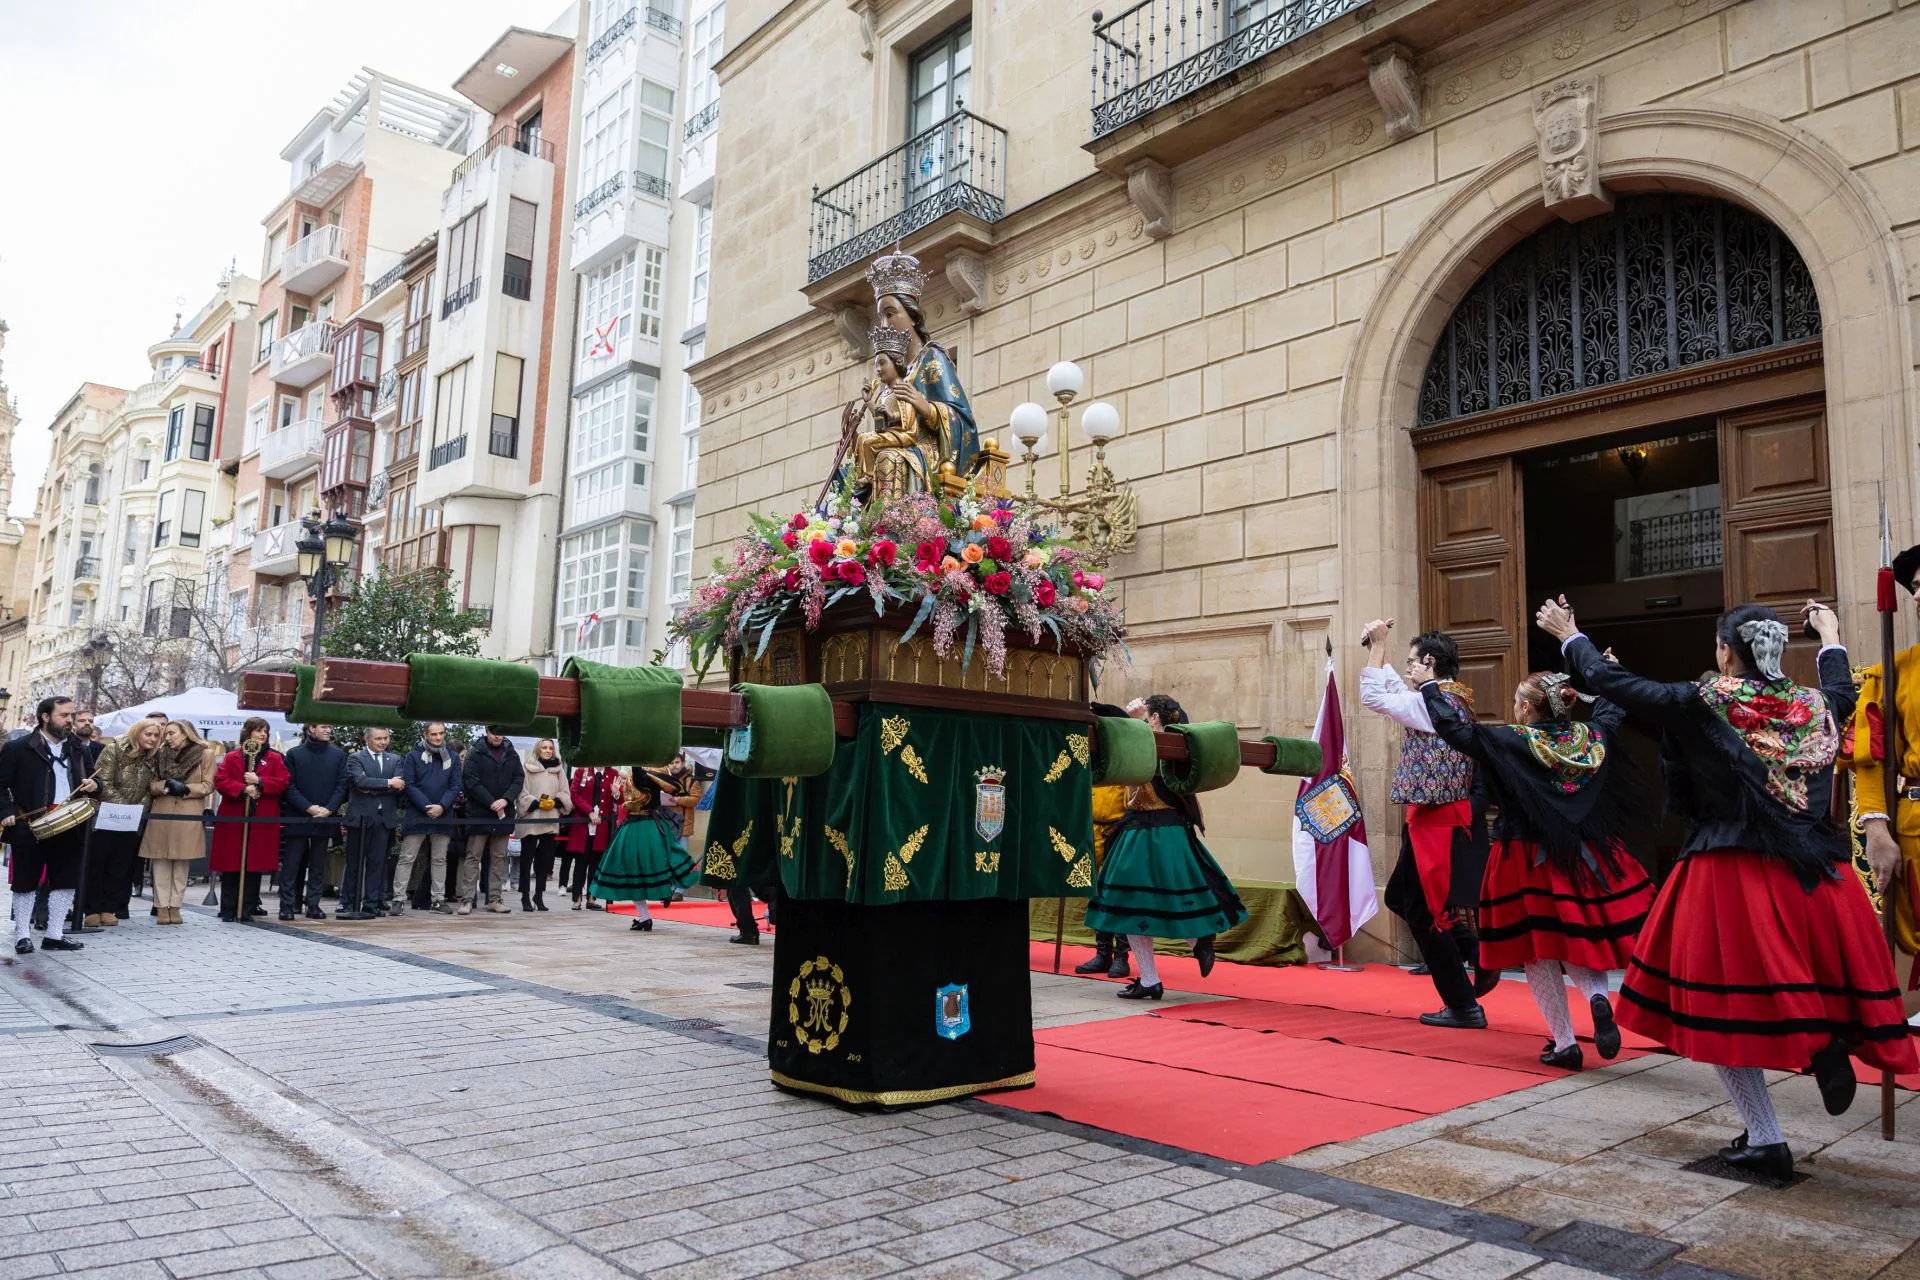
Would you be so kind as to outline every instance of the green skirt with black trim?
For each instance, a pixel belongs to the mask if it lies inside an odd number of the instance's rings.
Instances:
[[[1166,938],[1198,938],[1223,932],[1244,920],[1247,913],[1232,885],[1191,828],[1170,810],[1129,815],[1107,851],[1085,913],[1086,927],[1103,932]]]
[[[589,894],[607,902],[635,902],[668,899],[674,890],[694,885],[700,875],[687,848],[659,820],[649,817],[631,819],[620,826],[592,878]]]

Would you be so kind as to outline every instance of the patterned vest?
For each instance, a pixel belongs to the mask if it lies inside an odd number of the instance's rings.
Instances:
[[[1407,728],[1390,790],[1390,800],[1397,804],[1442,805],[1468,798],[1474,779],[1473,762],[1432,733]],[[1445,696],[1460,710],[1471,716],[1471,704],[1457,692],[1458,686],[1448,680],[1441,685]]]

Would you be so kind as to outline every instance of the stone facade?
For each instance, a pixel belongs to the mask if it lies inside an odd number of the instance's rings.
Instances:
[[[1243,73],[1090,145],[1085,44],[1092,3],[816,3],[786,6],[765,0],[729,7],[713,264],[716,298],[705,360],[692,371],[705,405],[698,562],[705,564],[755,511],[787,511],[817,488],[860,377],[821,288],[807,295],[809,191],[852,173],[901,139],[906,53],[959,20],[973,19],[971,111],[1006,127],[1005,214],[987,229],[985,306],[968,316],[942,277],[926,300],[933,336],[955,349],[984,434],[1001,436],[1014,403],[1042,401],[1047,366],[1071,358],[1088,372],[1087,395],[1118,406],[1124,428],[1107,457],[1140,498],[1141,540],[1111,576],[1129,617],[1133,666],[1102,691],[1114,701],[1154,688],[1175,694],[1198,718],[1231,717],[1248,733],[1303,733],[1312,725],[1327,639],[1333,639],[1382,882],[1398,841],[1384,786],[1394,747],[1384,725],[1357,708],[1354,636],[1368,617],[1420,618],[1416,458],[1407,436],[1428,357],[1454,302],[1505,249],[1547,221],[1539,95],[1571,79],[1591,86],[1590,173],[1562,174],[1573,197],[1674,189],[1721,196],[1770,218],[1805,258],[1821,302],[1839,600],[1851,641],[1868,645],[1882,480],[1896,531],[1914,528],[1914,320],[1920,273],[1920,3],[1694,0],[1496,5],[1386,3],[1337,17]],[[1290,783],[1251,778],[1209,800],[1209,842],[1235,877],[1290,880]],[[1182,154],[1172,132],[1233,110],[1262,79],[1312,79],[1293,106]],[[1398,40],[1420,98],[1410,117],[1400,78],[1386,96],[1367,84],[1372,32],[1404,19],[1425,38]],[[1127,152],[1171,156],[1164,179],[1137,167],[1130,200]],[[1371,927],[1376,953],[1393,931],[1384,914]],[[1576,139],[1555,135],[1555,163]]]

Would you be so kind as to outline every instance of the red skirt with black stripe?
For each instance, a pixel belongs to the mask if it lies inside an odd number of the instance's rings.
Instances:
[[[1920,1069],[1887,943],[1861,883],[1847,868],[1808,891],[1784,861],[1743,849],[1720,849],[1694,853],[1680,862],[1659,893],[1624,981],[1618,1015],[1620,1024],[1696,1061],[1723,1066],[1802,1070],[1835,1035],[1850,1041],[1857,1056],[1872,1066],[1904,1073]]]
[[[1483,878],[1479,918],[1479,965],[1483,968],[1517,968],[1536,960],[1556,960],[1602,971],[1625,968],[1654,897],[1654,888],[1637,862],[1622,853],[1619,872],[1611,876],[1597,869],[1576,882],[1547,859],[1537,857],[1533,843],[1507,840],[1494,846]]]

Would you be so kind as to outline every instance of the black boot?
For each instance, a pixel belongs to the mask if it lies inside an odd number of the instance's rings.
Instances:
[[[1131,945],[1123,936],[1116,935],[1114,940],[1113,959],[1107,974],[1110,978],[1123,979],[1130,977],[1131,973],[1130,963]]]
[[[541,912],[549,910],[543,901],[544,887],[532,894],[532,905],[534,910]]]
[[[1111,950],[1105,949],[1095,951],[1095,955],[1075,967],[1073,973],[1086,975],[1093,974],[1104,974],[1111,967],[1113,958]]]
[[[1621,1048],[1621,1035],[1608,996],[1603,994],[1593,996],[1590,1002],[1595,1028],[1595,1043],[1597,1052],[1602,1059],[1611,1060],[1616,1058]]]
[[[535,910],[533,903],[528,893],[522,892],[522,910],[529,913]]]
[[[1209,976],[1215,965],[1215,935],[1207,935],[1195,940],[1193,947],[1193,953],[1198,964],[1200,976],[1204,978]]]
[[[1857,1080],[1847,1048],[1843,1042],[1836,1038],[1814,1056],[1809,1068],[1816,1079],[1827,1113],[1837,1116],[1845,1113],[1853,1103],[1857,1085]],[[1788,1173],[1791,1173],[1791,1160],[1788,1156]]]

